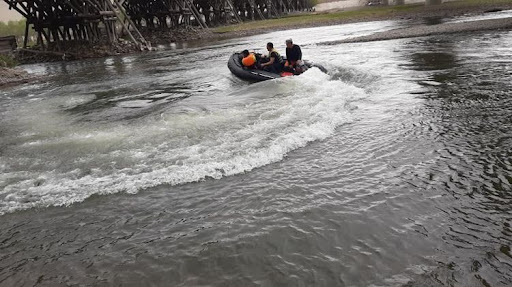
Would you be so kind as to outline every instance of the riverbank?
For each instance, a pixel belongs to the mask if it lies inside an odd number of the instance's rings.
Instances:
[[[479,15],[504,10],[512,9],[512,0],[493,0],[489,1],[475,0],[465,0],[467,1],[449,2],[438,5],[426,6],[420,3],[396,6],[359,7],[338,11],[294,14],[280,18],[260,21],[245,22],[241,24],[224,26],[210,29],[188,28],[166,32],[143,31],[144,37],[154,46],[193,41],[215,41],[255,35],[280,30],[344,24],[349,23],[400,19],[418,21],[418,25],[407,30],[395,30],[381,34],[369,36],[365,39],[353,39],[343,40],[343,42],[380,40],[403,37],[410,37],[425,36],[434,34],[466,32],[497,28],[502,29],[512,29],[506,20],[500,19],[477,23],[461,23],[444,28],[438,25],[428,27],[424,25],[425,19],[448,18],[466,15]],[[140,49],[131,42],[122,40],[117,44],[110,47],[103,45],[72,45],[64,51],[58,52],[43,52],[32,50],[18,50],[17,60],[22,64],[40,62],[56,61],[103,57],[122,54],[139,53]]]
[[[37,80],[39,78],[19,68],[12,68],[0,67],[0,88],[14,85],[21,84]]]
[[[335,25],[359,22],[378,21],[397,19],[412,20],[418,20],[421,24],[423,19],[436,18],[448,18],[462,16],[478,15],[493,12],[512,9],[512,0],[500,0],[490,1],[471,0],[467,1],[450,2],[438,5],[426,6],[423,4],[413,4],[396,6],[361,7],[358,9],[352,9],[344,11],[303,14],[280,18],[254,22],[249,22],[236,25],[226,26],[213,29],[211,37],[216,38],[230,38],[248,36],[280,30]]]
[[[425,19],[444,18],[450,18],[460,16],[480,15],[499,11],[512,9],[512,0],[466,0],[462,1],[452,1],[437,5],[426,6],[423,2],[396,6],[368,6],[350,7],[340,10],[293,14],[279,18],[260,21],[253,21],[207,29],[190,27],[169,32],[157,31],[142,31],[145,38],[154,46],[174,43],[196,41],[200,40],[207,41],[215,41],[256,35],[281,30],[336,25],[361,22],[378,21],[397,19],[418,21],[418,25],[423,25]],[[102,56],[138,52],[138,47],[127,42],[121,44],[122,48],[117,46],[109,50],[104,47],[99,51],[98,56]],[[469,30],[464,27],[472,24],[462,24],[455,28],[463,32]],[[76,54],[91,58],[91,53],[82,52]],[[471,31],[478,30],[478,25],[474,25]],[[421,31],[415,34],[421,37]],[[429,34],[425,32],[425,36]]]
[[[182,30],[170,33],[147,34],[148,40],[154,45],[163,45],[178,41],[185,41],[208,40],[215,41],[256,35],[281,30],[336,25],[361,22],[393,20],[393,19],[412,20],[418,20],[418,31],[408,32],[411,36],[426,36],[432,33],[421,28],[425,20],[439,18],[451,18],[461,16],[472,16],[512,9],[512,0],[500,0],[490,1],[470,0],[466,1],[449,2],[439,5],[426,6],[418,3],[399,6],[355,7],[348,8],[342,11],[330,11],[291,15],[280,18],[261,21],[245,22],[241,24],[223,26],[206,30],[196,29]],[[461,32],[480,30],[478,24],[465,23],[452,28]],[[502,28],[501,20],[489,20]],[[488,29],[486,24],[482,29]],[[470,30],[466,26],[471,26]]]
[[[475,21],[450,23],[443,23],[432,25],[425,24],[412,27],[396,29],[388,31],[381,32],[366,36],[351,38],[324,43],[321,44],[334,45],[343,43],[366,42],[388,40],[394,39],[418,37],[446,34],[448,34],[493,30],[512,30],[512,18],[503,18],[501,19],[495,19]]]

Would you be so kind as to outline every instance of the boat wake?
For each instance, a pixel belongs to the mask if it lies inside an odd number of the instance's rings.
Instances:
[[[302,75],[249,85],[227,94],[218,94],[203,98],[190,97],[172,105],[166,110],[138,120],[125,126],[114,123],[72,123],[67,114],[51,108],[56,103],[52,101],[36,101],[16,112],[24,116],[13,125],[33,126],[30,131],[20,136],[19,143],[8,147],[0,157],[0,214],[37,207],[64,206],[82,201],[94,194],[131,193],[161,185],[176,185],[200,181],[210,178],[216,179],[249,171],[284,159],[289,153],[314,141],[322,140],[332,135],[338,126],[351,121],[352,102],[366,96],[364,89],[339,81],[333,81],[329,75],[323,73],[314,67]],[[39,110],[47,110],[36,117],[31,116]],[[53,123],[41,126],[36,122]]]

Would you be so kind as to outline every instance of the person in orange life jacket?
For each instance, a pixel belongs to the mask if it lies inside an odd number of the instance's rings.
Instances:
[[[251,69],[255,69],[257,66],[257,58],[255,54],[254,53],[250,53],[248,50],[244,50],[243,52],[242,50],[242,57],[243,55],[242,64],[243,66]]]
[[[287,59],[284,65],[284,70],[300,74],[304,71],[303,70],[302,54],[301,50],[299,46],[293,43],[292,39],[287,39],[286,42],[286,59]]]
[[[270,42],[268,43],[267,44],[267,50],[269,51],[268,60],[265,62],[261,64],[262,69],[266,70],[267,71],[275,73],[279,73],[282,71],[283,63],[284,62],[280,54],[274,49],[273,45],[274,44]],[[262,61],[263,62],[263,58]]]

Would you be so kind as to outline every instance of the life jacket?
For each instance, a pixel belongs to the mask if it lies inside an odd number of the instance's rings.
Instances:
[[[256,55],[255,57],[254,53],[250,53],[246,58],[245,56],[242,60],[242,63],[245,67],[249,67],[253,66],[256,62]]]
[[[269,52],[269,58],[270,58],[272,53],[275,52],[277,56],[275,60],[273,60],[277,63],[283,63],[283,59],[281,55],[279,54],[275,48],[274,48],[270,51]]]

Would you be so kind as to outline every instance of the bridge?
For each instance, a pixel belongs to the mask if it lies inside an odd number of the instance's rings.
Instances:
[[[218,25],[278,17],[293,11],[302,11],[311,8],[309,0],[2,0],[27,19],[23,47],[27,47],[29,30],[34,29],[37,39],[37,45],[41,50],[58,51],[68,44],[91,43],[117,43],[121,37],[126,36],[141,49],[149,48],[150,44],[143,38],[142,30],[168,30],[171,34],[173,29],[189,26],[193,26],[203,29]]]

